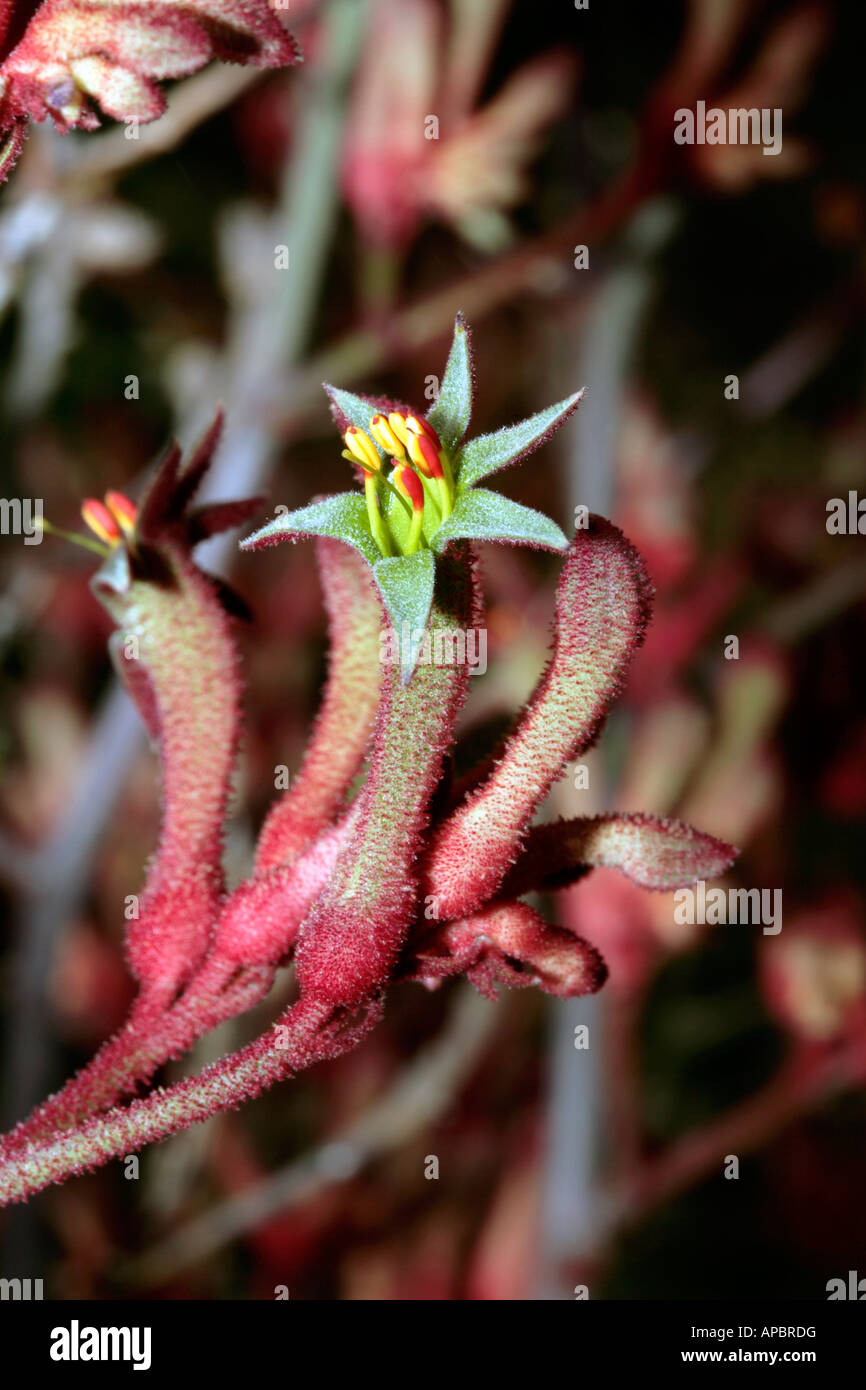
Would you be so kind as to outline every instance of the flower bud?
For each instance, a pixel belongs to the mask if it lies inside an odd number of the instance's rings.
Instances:
[[[123,537],[115,517],[104,504],[96,499],[87,499],[81,506],[81,516],[89,528],[99,539],[112,548],[118,545]]]
[[[407,422],[406,417],[400,410],[389,413],[388,422],[392,431],[400,441],[405,449],[408,445],[409,432],[407,428]]]
[[[137,509],[134,503],[122,493],[111,490],[105,494],[105,502],[108,509],[127,538],[131,538],[134,533],[137,519]]]
[[[395,470],[394,477],[394,483],[399,490],[410,502],[415,513],[423,512],[425,496],[423,486],[416,473],[410,467],[400,467]]]
[[[425,418],[410,414],[406,419],[406,426],[409,433],[418,436],[425,437],[431,441],[437,453],[441,454],[443,447],[440,439],[436,431]]]
[[[441,461],[433,443],[426,435],[409,433],[409,454],[412,461],[421,473],[428,479],[438,479],[444,477]]]

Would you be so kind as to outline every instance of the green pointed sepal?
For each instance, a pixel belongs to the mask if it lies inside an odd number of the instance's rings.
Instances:
[[[525,457],[543,445],[565,422],[578,407],[585,393],[584,389],[518,423],[468,441],[457,454],[454,463],[458,494],[464,493],[481,480],[502,469],[522,461]]]
[[[432,541],[435,550],[440,553],[450,544],[459,540],[499,542],[524,545],[561,552],[566,552],[569,541],[553,520],[544,514],[517,503],[502,495],[486,489],[471,489],[458,497],[451,515],[438,529]]]
[[[370,566],[390,629],[383,632],[382,657],[384,661],[399,661],[404,685],[411,678],[430,613],[435,583],[435,564],[432,552],[426,548],[411,555],[383,557],[373,537],[364,498],[354,493],[345,493],[318,501],[296,511],[279,515],[242,543],[244,549],[258,549],[281,541],[323,536],[342,541],[360,553]]]

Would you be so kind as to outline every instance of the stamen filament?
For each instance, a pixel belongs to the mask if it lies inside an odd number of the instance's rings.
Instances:
[[[406,541],[402,547],[404,555],[415,554],[423,543],[423,522],[425,494],[421,478],[407,465],[395,470],[394,477],[396,485],[408,498],[412,505],[413,513],[412,520]]]
[[[381,478],[384,485],[397,500],[407,516],[411,517],[412,513],[412,507],[406,496],[399,490],[390,479],[383,474]]]
[[[40,522],[42,531],[79,546],[98,555],[104,559],[112,552],[110,547],[88,537],[77,533],[73,533],[54,525],[43,517]]]
[[[393,550],[389,533],[379,507],[379,498],[375,475],[369,472],[365,472],[365,497],[372,534],[383,556],[393,556]]]
[[[425,492],[426,504],[433,508],[435,515],[434,520],[438,526],[444,518],[442,514],[442,500],[439,490],[434,481],[426,478],[421,475],[421,482]]]
[[[417,553],[421,545],[423,520],[423,508],[414,512],[412,521],[407,539],[404,548],[404,554],[409,555]]]
[[[450,516],[453,509],[453,497],[452,490],[444,474],[435,480],[436,486],[438,490],[439,500],[439,507],[443,523]]]

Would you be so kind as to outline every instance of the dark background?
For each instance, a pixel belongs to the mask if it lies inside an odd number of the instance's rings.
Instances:
[[[569,1111],[594,1157],[557,1154],[550,1087],[566,1006],[525,991],[503,999],[485,1044],[425,1128],[335,1180],[326,1163],[283,1210],[190,1264],[177,1258],[149,1277],[141,1256],[197,1218],[216,1223],[228,1198],[322,1145],[394,1083],[412,1057],[448,1031],[456,991],[395,990],[383,1028],[356,1053],[142,1158],[142,1179],[125,1182],[120,1164],[43,1194],[3,1224],[5,1274],[43,1274],[51,1297],[267,1298],[282,1283],[298,1298],[447,1299],[567,1297],[576,1282],[603,1298],[824,1298],[826,1281],[865,1266],[862,1190],[866,1048],[863,819],[866,808],[864,537],[826,534],[826,500],[865,485],[862,6],[745,4],[731,45],[691,88],[665,82],[681,57],[688,14],[706,41],[711,6],[592,4],[512,4],[481,88],[481,109],[528,60],[560,48],[574,53],[580,71],[525,167],[525,189],[488,245],[422,203],[402,239],[373,243],[358,177],[337,179],[333,220],[316,225],[311,212],[328,169],[286,203],[280,187],[305,141],[302,115],[333,41],[315,4],[301,27],[306,69],[267,77],[164,154],[91,183],[75,176],[53,132],[39,131],[0,199],[0,259],[9,282],[0,334],[3,496],[41,496],[53,523],[76,530],[80,499],[114,487],[134,494],[168,435],[191,430],[220,398],[267,429],[267,495],[290,506],[349,481],[316,384],[322,378],[423,403],[424,376],[442,369],[452,313],[464,306],[476,332],[479,431],[505,424],[587,383],[588,403],[561,437],[503,481],[503,491],[566,522],[578,500],[610,513],[645,553],[658,590],[656,626],[594,764],[592,810],[653,786],[659,800],[627,809],[677,813],[743,846],[730,883],[783,889],[785,930],[776,938],[744,926],[673,933],[670,908],[597,877],[547,908],[574,923],[608,955],[613,975],[591,1018],[605,1042],[575,1070]],[[106,619],[88,590],[89,557],[49,537],[37,548],[3,536],[1,802],[4,850],[2,999],[7,1047],[5,1118],[17,1120],[119,1025],[130,998],[117,904],[138,886],[160,811],[151,755],[127,735],[117,751],[98,722],[110,689]],[[255,614],[242,636],[249,695],[232,857],[240,869],[267,803],[274,762],[297,766],[324,672],[324,630],[311,552],[289,547],[233,561],[231,575]],[[486,553],[491,667],[467,710],[466,739],[485,747],[534,678],[551,609],[556,564],[523,551]],[[239,386],[238,317],[272,294],[254,235],[222,254],[219,240],[241,203],[325,241],[323,269],[295,344]],[[671,91],[722,106],[757,71],[748,105],[783,107],[784,150],[803,142],[801,166],[725,170],[672,143]],[[77,254],[106,204],[142,213],[160,242],[142,264],[123,264],[130,229],[118,223],[116,266],[97,251],[75,264],[73,289],[51,269]],[[91,768],[119,781],[115,807],[72,866],[56,837],[78,778]],[[13,255],[10,221],[48,203],[59,211],[52,234],[25,257]],[[582,1217],[558,1223],[554,1175],[565,1167]],[[250,489],[242,464],[227,453],[226,495]],[[555,812],[576,815],[583,805],[566,778]],[[797,61],[777,39],[780,24],[804,36]],[[571,246],[587,240],[591,269],[573,271]],[[52,897],[32,856],[48,842]],[[722,1178],[725,1155],[741,1155],[739,1181]],[[739,636],[740,662],[723,660],[726,635]],[[619,1218],[609,1219],[609,1190],[627,1194]],[[438,1183],[423,1178],[427,1154],[441,1157]],[[140,399],[124,400],[123,379],[139,376]],[[724,399],[727,374],[739,375],[740,399]],[[345,353],[362,329],[377,347]],[[360,47],[379,42],[375,11]],[[64,140],[80,152],[104,134]],[[69,304],[52,330],[51,304]]]

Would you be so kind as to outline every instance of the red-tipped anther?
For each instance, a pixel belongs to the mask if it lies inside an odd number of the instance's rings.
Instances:
[[[408,445],[410,457],[421,473],[427,478],[438,479],[443,477],[443,467],[438,453],[434,444],[430,438],[424,434],[410,432]]]
[[[96,499],[87,499],[81,506],[81,516],[89,528],[99,539],[112,548],[119,544],[123,538],[118,522],[106,506]]]
[[[133,502],[123,494],[113,490],[106,493],[105,498],[106,506],[127,538],[131,538],[134,533],[137,520],[137,508]]]
[[[425,418],[414,415],[410,415],[406,417],[406,428],[413,434],[426,436],[434,444],[437,454],[442,452],[442,443],[436,431]]]
[[[421,543],[425,499],[424,488],[418,475],[409,466],[399,466],[395,469],[393,477],[396,487],[411,502],[413,514],[408,533],[403,549],[405,554],[415,554]]]
[[[416,473],[411,468],[403,466],[396,469],[394,475],[394,481],[397,487],[411,503],[414,512],[423,512],[425,498],[423,486]]]

